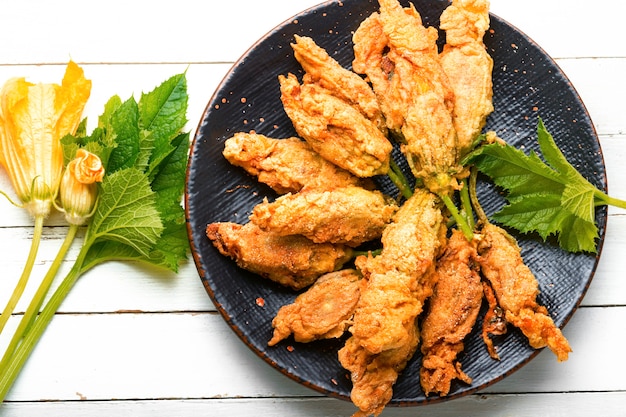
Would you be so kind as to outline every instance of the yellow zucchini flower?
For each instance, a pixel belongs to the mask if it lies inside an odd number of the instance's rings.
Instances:
[[[59,192],[61,207],[65,214],[66,219],[70,224],[81,225],[90,217],[94,208],[97,199],[98,189],[97,182],[101,182],[104,176],[104,168],[100,159],[97,155],[91,153],[84,149],[77,149],[76,158],[69,162],[62,177]]]
[[[60,139],[66,135],[75,133],[81,119],[83,110],[91,92],[91,81],[84,78],[83,70],[71,60],[67,65],[62,84],[35,84],[28,82],[23,78],[14,78],[7,81],[0,92],[0,163],[6,171],[17,195],[23,205],[34,217],[47,215],[57,193],[63,169],[63,154]]]

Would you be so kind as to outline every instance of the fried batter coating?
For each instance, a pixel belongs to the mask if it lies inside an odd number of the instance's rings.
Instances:
[[[308,142],[314,150],[326,159],[360,177],[369,177],[388,173],[392,145],[375,123],[365,117],[356,107],[336,96],[330,91],[317,84],[305,83],[301,85],[294,73],[287,76],[279,75],[282,102],[285,111],[291,120],[298,135]]]
[[[296,42],[291,45],[294,51],[294,56],[305,71],[304,82],[319,85],[330,92],[335,96],[345,101],[355,107],[368,119],[375,123],[384,133],[386,129],[383,116],[376,96],[367,82],[356,73],[342,67],[337,61],[330,57],[327,51],[317,45],[312,38],[295,35]]]
[[[236,261],[237,265],[242,268],[283,285],[299,290],[309,286],[321,275],[340,269],[352,256],[352,250],[348,247],[342,245],[324,244],[316,244],[302,236],[279,236],[271,232],[265,232],[252,223],[243,225],[227,222],[210,223],[205,230],[208,237],[221,254],[229,257]]]
[[[371,15],[358,29],[353,37],[355,48],[354,70],[366,75],[379,99],[383,113],[391,130],[405,142],[403,149],[413,173],[431,191],[438,194],[450,192],[459,187],[456,177],[466,175],[458,161],[458,143],[451,112],[454,105],[454,95],[439,61],[437,43],[438,33],[434,27],[427,28],[422,25],[421,17],[414,7],[403,8],[396,0],[379,0],[380,11]]]
[[[393,62],[386,56],[388,42],[378,13],[373,13],[361,23],[353,37],[355,59],[352,64],[353,69],[356,73],[366,75],[366,79],[370,81],[377,97],[388,128],[397,135],[401,135],[401,128],[404,122],[404,116],[406,112],[406,100],[401,97],[404,92],[402,88],[402,80],[399,75],[391,76],[393,69]]]
[[[445,397],[449,392],[452,380],[458,379],[469,384],[472,379],[461,370],[461,363],[457,361],[457,355],[464,350],[464,339],[471,331],[477,319],[481,305],[483,290],[476,260],[477,255],[475,245],[467,240],[461,231],[454,229],[443,254],[437,261],[435,276],[436,285],[429,302],[429,307],[421,328],[422,341],[421,350],[424,356],[420,373],[421,386],[427,396],[433,392]]]
[[[416,318],[421,312],[425,301],[432,293],[432,278],[435,267],[435,260],[445,241],[445,225],[438,199],[432,193],[418,188],[412,196],[400,207],[391,224],[386,227],[381,238],[383,248],[381,254],[375,257],[358,257],[356,264],[367,280],[355,313],[354,325],[350,330],[361,346],[373,354],[402,346],[410,337],[410,332]]]
[[[502,309],[497,303],[494,292],[490,285],[483,281],[483,290],[485,298],[488,304],[488,309],[483,320],[481,335],[489,354],[493,359],[498,360],[500,359],[493,342],[492,336],[503,335],[507,333],[506,319],[504,317],[504,313]]]
[[[250,174],[256,176],[259,181],[268,185],[279,194],[294,193],[304,189],[334,189],[353,185],[373,188],[373,185],[363,179],[359,178],[329,162],[317,153],[304,141],[298,138],[274,139],[260,134],[239,132],[225,141],[224,156],[233,165],[242,167]]]
[[[397,380],[398,376],[404,369],[408,361],[416,351],[419,341],[418,327],[414,326],[410,329],[409,339],[406,344],[396,349],[392,349],[373,355],[363,348],[354,337],[349,338],[344,346],[339,352],[339,359],[343,367],[350,372],[353,385],[351,393],[351,399],[353,404],[360,409],[351,417],[367,417],[372,415],[378,416],[393,397],[393,386]]]
[[[357,266],[364,275],[360,297],[354,317],[354,323],[350,330],[352,335],[339,353],[339,359],[343,367],[350,371],[353,384],[351,399],[361,411],[357,415],[379,414],[392,396],[392,387],[401,371],[417,349],[419,337],[416,321],[427,298],[432,294],[435,260],[445,242],[445,223],[438,198],[426,190],[417,189],[411,198],[405,202],[394,217],[393,221],[385,230],[382,237],[383,248],[380,256],[357,257]]]
[[[351,186],[327,191],[310,190],[281,196],[272,202],[266,200],[253,208],[250,220],[262,229],[280,235],[303,235],[317,243],[339,243],[354,247],[380,237],[384,229],[398,209],[396,203],[378,190],[367,190],[360,187]]]
[[[453,120],[458,139],[458,146],[462,157],[471,147],[472,143],[481,132],[486,122],[486,118],[493,110],[492,98],[493,92],[492,78],[493,60],[486,50],[483,40],[484,33],[489,27],[489,0],[454,0],[450,6],[442,13],[440,20],[440,28],[446,31],[446,43],[440,56],[440,61],[454,94],[454,101]]]
[[[379,8],[380,22],[388,41],[388,47],[398,56],[407,59],[414,67],[415,79],[421,82],[416,86],[419,90],[414,90],[412,94],[419,94],[421,89],[427,88],[433,90],[445,103],[448,108],[452,106],[453,94],[448,85],[447,76],[443,72],[439,62],[437,42],[438,32],[435,27],[424,27],[419,13],[412,4],[404,9],[397,0],[379,0],[380,10]]]
[[[446,241],[446,233],[445,218],[442,212],[442,204],[437,196],[421,188],[417,188],[409,199],[401,206],[393,217],[392,222],[385,229],[381,238],[383,248],[381,254],[375,257],[361,257],[357,258],[358,265],[364,274],[381,273],[395,270],[413,276],[421,276],[433,266],[433,257],[437,255]]]
[[[559,361],[566,361],[571,350],[567,340],[548,314],[547,309],[536,302],[536,298],[539,293],[538,283],[532,272],[525,264],[521,256],[520,249],[513,237],[504,230],[494,225],[487,223],[481,231],[482,237],[478,248],[479,260],[482,272],[493,288],[498,304],[504,311],[506,321],[519,328],[528,339],[531,346],[536,349],[548,346],[554,353]]]
[[[272,346],[293,334],[295,341],[304,343],[316,340],[341,337],[347,329],[351,321],[360,294],[359,287],[360,274],[355,269],[346,269],[323,275],[305,292],[297,296],[294,303],[281,307],[272,322],[274,330],[273,336],[267,345]]]
[[[419,297],[424,294],[430,294],[431,290],[428,286],[428,282],[419,282],[425,286],[419,289],[419,295],[410,289],[417,286],[417,280],[409,274],[395,270],[391,270],[384,273],[373,273],[367,277],[367,282],[362,290],[361,298],[355,312],[354,323],[350,330],[352,334],[362,348],[372,355],[379,354],[385,351],[399,348],[407,344],[411,339],[416,317],[422,312],[424,298]]]

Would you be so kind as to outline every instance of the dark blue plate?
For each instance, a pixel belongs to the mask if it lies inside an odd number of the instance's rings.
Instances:
[[[379,6],[375,0],[328,1],[305,11],[282,24],[254,44],[228,73],[208,103],[192,145],[186,193],[186,212],[193,255],[203,284],[220,313],[244,343],[268,363],[286,375],[310,388],[334,397],[348,399],[351,388],[349,377],[338,361],[337,352],[344,340],[323,341],[300,345],[288,340],[272,348],[266,345],[272,334],[271,321],[280,307],[294,300],[293,292],[238,268],[233,261],[220,255],[205,235],[206,224],[219,221],[245,223],[252,208],[266,196],[274,198],[273,192],[239,169],[230,165],[221,155],[224,141],[236,132],[252,130],[278,139],[296,134],[282,107],[277,76],[291,72],[300,76],[302,72],[290,46],[295,34],[310,36],[344,66],[350,68],[353,57],[351,37],[357,26]],[[489,117],[486,129],[493,130],[515,146],[536,150],[536,126],[539,115],[570,162],[595,185],[606,191],[606,176],[603,158],[597,135],[586,109],[569,81],[553,60],[524,34],[496,16],[491,16],[491,30],[486,34],[485,42],[494,60],[494,113]],[[535,236],[517,236],[524,258],[539,280],[541,291],[539,302],[546,306],[557,324],[563,327],[577,308],[589,285],[596,268],[599,255],[565,253],[552,242],[544,243]],[[482,389],[519,369],[537,354],[520,333],[512,329],[497,342],[501,361],[490,359],[481,339],[478,322],[475,331],[467,338],[465,351],[460,358],[465,372],[474,379],[472,385],[454,382],[447,400]],[[416,405],[441,400],[437,396],[426,398],[418,385],[421,354],[416,354],[396,383],[391,404]],[[414,2],[426,25],[438,25],[438,18],[449,2],[433,0],[419,0]],[[479,197],[488,215],[501,207],[503,200],[487,182],[479,184]],[[600,235],[598,249],[602,248],[607,216],[606,208],[599,208],[596,218]],[[256,304],[259,297],[265,301],[264,305]]]

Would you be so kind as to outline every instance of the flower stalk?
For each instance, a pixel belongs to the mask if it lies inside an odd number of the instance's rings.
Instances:
[[[64,259],[76,236],[79,226],[77,225],[70,225],[68,232],[50,268],[46,274],[38,289],[25,312],[0,362],[0,374],[3,374],[12,356],[20,342],[32,324],[40,310],[44,300],[57,273]]]
[[[0,317],[0,333],[2,332],[9,318],[12,314],[27,285],[36,257],[41,239],[43,229],[44,217],[40,215],[35,218],[34,234],[31,241],[31,245],[25,266],[16,286]]]
[[[0,366],[0,404],[3,402],[13,383],[19,374],[30,354],[43,334],[54,315],[78,279],[80,275],[82,264],[86,251],[81,251],[78,259],[68,274],[64,279],[48,301],[37,317],[26,330],[20,343],[15,347],[12,352],[7,352],[4,357]]]
[[[68,134],[74,134],[79,125],[83,109],[90,94],[91,82],[84,78],[83,70],[71,61],[67,66],[62,84],[35,84],[28,82],[23,78],[12,78],[5,83],[0,91],[0,165],[6,171],[22,207],[35,219],[34,234],[26,263],[19,280],[0,317],[0,333],[13,312],[27,285],[36,258],[43,229],[43,224],[50,212],[57,195],[63,170],[63,149],[61,138]]]

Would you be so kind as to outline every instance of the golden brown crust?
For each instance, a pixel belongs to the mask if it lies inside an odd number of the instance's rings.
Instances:
[[[343,367],[350,371],[353,384],[351,399],[360,410],[360,415],[379,414],[392,396],[392,388],[399,374],[417,349],[419,336],[416,320],[423,308],[426,298],[432,294],[435,261],[445,240],[445,224],[438,198],[426,190],[417,189],[411,198],[404,203],[394,217],[394,221],[386,228],[382,238],[383,248],[379,256],[358,258],[357,266],[363,274],[361,294],[354,317],[354,323],[350,330],[352,335],[339,353],[339,360]]]
[[[378,98],[389,129],[397,136],[402,138],[404,144],[402,148],[414,175],[421,180],[430,191],[437,193],[448,193],[458,188],[457,178],[466,174],[458,163],[458,143],[451,112],[454,105],[454,96],[439,60],[437,43],[438,33],[434,27],[426,27],[422,24],[421,17],[414,7],[403,8],[396,0],[380,0],[380,12],[373,14],[363,22],[353,37],[355,44],[355,57],[353,68],[368,77]]]
[[[506,321],[519,328],[527,338],[533,348],[549,347],[555,354],[560,362],[566,360],[571,349],[567,340],[549,316],[545,307],[538,304],[536,298],[539,293],[539,285],[532,272],[524,262],[521,256],[520,249],[514,239],[502,229],[492,224],[486,224],[481,231],[482,237],[478,250],[481,271],[492,287],[499,305],[503,309]]]
[[[373,184],[356,176],[324,159],[304,141],[298,138],[273,139],[260,134],[239,132],[235,134],[225,142],[223,155],[231,164],[244,168],[248,173],[257,177],[258,181],[266,184],[280,194],[293,193],[298,192],[303,189],[319,190],[323,189],[328,190],[352,185],[373,188]]]
[[[355,72],[345,69],[322,48],[317,45],[311,37],[295,35],[295,42],[291,45],[294,51],[294,55],[306,73],[304,79],[306,83],[319,85],[336,97],[345,101],[357,109],[368,119],[373,122],[384,134],[385,130],[383,116],[376,96],[368,83]]]
[[[483,282],[483,292],[488,305],[487,310],[483,319],[482,329],[481,333],[488,352],[491,357],[496,360],[500,359],[493,341],[494,336],[502,335],[507,333],[507,328],[506,321],[504,317],[504,312],[497,303],[494,292],[490,285],[486,282]]]
[[[434,279],[436,282],[433,294],[429,301],[429,308],[421,326],[422,343],[421,350],[424,356],[420,373],[421,386],[427,396],[433,392],[443,396],[448,394],[452,380],[458,379],[471,384],[471,378],[461,371],[461,364],[457,360],[457,355],[464,350],[463,340],[471,331],[477,319],[483,294],[481,280],[476,262],[477,255],[475,245],[467,240],[461,231],[455,229],[447,243],[443,256],[438,260]]]
[[[448,78],[449,84],[454,93],[454,109],[452,114],[458,142],[459,156],[463,156],[468,150],[485,125],[487,116],[493,111],[492,96],[492,78],[493,60],[487,51],[483,42],[483,35],[489,27],[489,0],[454,0],[452,4],[442,13],[440,21],[440,28],[446,31],[446,44],[440,56],[441,65]]]
[[[295,75],[279,76],[281,91],[281,98],[285,111],[291,120],[298,135],[308,142],[314,150],[326,159],[360,177],[371,177],[375,175],[386,174],[388,170],[392,145],[375,123],[365,117],[356,107],[336,96],[330,91],[317,84],[305,83],[301,85]]]
[[[355,247],[363,243],[380,237],[385,227],[391,220],[398,207],[394,202],[378,191],[372,191],[352,186],[326,191],[303,191],[299,193],[283,195],[272,202],[266,201],[257,205],[253,210],[250,220],[262,229],[281,235],[303,235],[317,243],[339,243]]]
[[[272,322],[273,336],[267,345],[272,346],[293,334],[295,342],[307,343],[315,340],[341,337],[347,329],[351,321],[360,294],[359,287],[360,274],[355,269],[347,269],[322,275],[308,290],[298,296],[293,303],[281,307]]]
[[[208,237],[220,253],[235,260],[238,266],[268,279],[297,290],[307,287],[315,282],[318,277],[326,273],[340,269],[352,256],[352,250],[342,245],[324,244],[316,244],[301,236],[279,236],[270,232],[265,232],[250,222],[245,225],[226,222],[208,224],[206,231]]]

